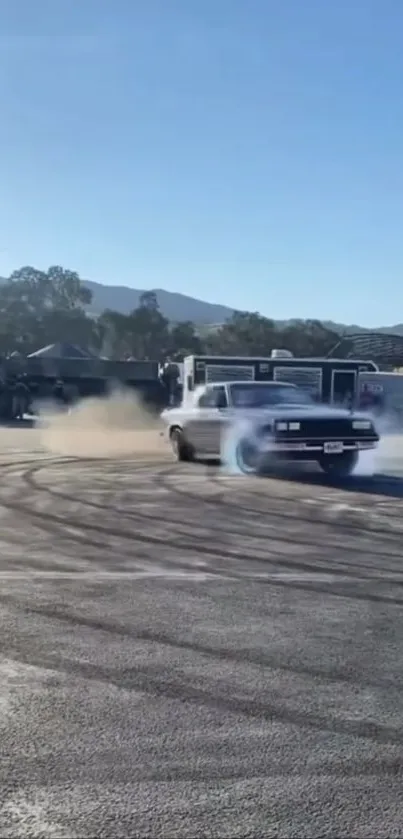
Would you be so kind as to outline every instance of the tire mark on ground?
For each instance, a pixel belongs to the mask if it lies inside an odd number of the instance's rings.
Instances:
[[[373,602],[403,605],[403,598],[364,591],[350,590],[358,581],[370,583],[377,579],[376,575],[365,573],[361,566],[346,571],[347,564],[328,560],[323,564],[285,558],[281,552],[271,551],[272,557],[260,556],[250,551],[223,548],[220,544],[204,545],[187,533],[173,538],[164,538],[148,533],[143,534],[122,528],[89,523],[76,515],[61,515],[47,511],[33,509],[25,503],[29,497],[32,506],[32,491],[43,492],[32,480],[32,474],[37,474],[40,468],[56,466],[74,467],[75,464],[94,463],[93,459],[64,459],[49,460],[33,467],[32,463],[18,475],[15,471],[17,464],[12,464],[12,473],[26,485],[25,496],[21,489],[21,483],[17,485],[19,501],[0,500],[0,504],[7,509],[25,516],[45,531],[67,542],[74,542],[98,551],[98,560],[107,546],[106,539],[110,537],[118,539],[120,544],[119,553],[124,555],[124,543],[129,544],[125,556],[133,558],[132,546],[136,545],[136,555],[140,561],[146,563],[153,560],[146,551],[139,554],[139,545],[145,549],[157,547],[196,553],[206,558],[210,564],[202,568],[210,575],[235,579],[243,579],[250,576],[262,585],[304,587],[304,582],[274,579],[251,569],[248,575],[247,563],[258,563],[264,568],[279,567],[303,574],[328,571],[337,578],[351,578],[351,586],[344,585],[340,591],[319,586],[314,582],[309,583],[309,590],[322,591],[328,595],[368,600]],[[190,571],[194,568],[194,563],[164,557],[164,565]],[[396,575],[385,580],[385,567],[378,571],[381,581],[401,588],[403,580]],[[145,461],[129,467],[147,473],[149,466]],[[167,474],[166,466],[152,462],[152,470],[158,469],[160,474]],[[200,502],[200,495],[191,493],[187,503]],[[219,566],[222,561],[235,563],[235,567]],[[321,541],[312,541],[306,545],[321,546]],[[107,465],[113,471],[117,465],[108,460]],[[249,538],[250,530],[245,527],[245,536]],[[67,496],[77,502],[77,497]],[[142,518],[140,512],[137,521]],[[168,474],[173,473],[170,467]]]
[[[267,549],[273,556],[264,558],[243,548],[240,557],[238,549],[229,549],[217,544],[213,545],[205,544],[186,531],[181,533],[175,538],[155,536],[149,533],[142,534],[124,529],[85,522],[75,516],[69,515],[69,527],[81,528],[104,537],[111,536],[132,543],[168,547],[182,551],[197,551],[200,555],[217,560],[230,560],[236,563],[257,562],[265,565],[280,566],[291,570],[310,573],[328,568],[328,562],[326,565],[298,560],[286,559],[281,552],[268,545]],[[25,507],[20,501],[14,502],[8,501],[6,506],[40,521],[45,525],[65,527],[64,518],[54,513],[40,511]],[[311,549],[323,546],[320,541],[301,538],[292,538],[279,534],[271,538],[284,544],[303,545]],[[357,570],[346,570],[351,564],[340,561],[332,564],[332,573],[336,575],[357,577]],[[41,491],[31,480],[32,469],[25,471],[22,477],[32,490]],[[354,556],[360,550],[355,546],[350,548],[343,546],[343,552],[348,551]],[[375,575],[366,573],[359,567],[360,576],[364,579],[373,579]],[[248,538],[248,542],[253,541],[253,530],[245,530],[242,534]],[[389,580],[398,586],[403,585],[403,580],[396,576]],[[399,559],[400,551],[396,554],[377,554],[381,557],[391,557]],[[76,534],[64,534],[64,538],[76,539]],[[341,548],[340,544],[336,545],[329,543],[328,548]],[[79,536],[77,540],[83,543],[88,537]],[[137,520],[148,517],[138,514]],[[90,502],[88,506],[94,506],[97,502]],[[67,495],[70,501],[78,500]],[[101,542],[97,547],[102,548],[105,544]],[[147,516],[155,522],[155,516]],[[92,547],[96,545],[95,541],[91,540]],[[85,505],[85,500],[79,499]],[[367,555],[367,548],[363,552]],[[372,552],[375,557],[376,552]]]
[[[158,522],[173,526],[180,527],[180,534],[195,541],[200,539],[195,531],[201,525],[196,521],[188,523],[182,521],[184,517],[174,518],[174,511],[168,516],[160,513],[156,514],[145,511],[135,512],[121,509],[112,504],[106,504],[87,498],[74,496],[59,489],[55,489],[39,484],[35,477],[42,471],[43,466],[36,466],[26,471],[24,479],[33,491],[47,494],[55,498],[63,499],[70,503],[79,500],[81,504],[103,512],[107,510],[122,516],[127,520],[136,522],[143,521]],[[273,541],[278,541],[288,545],[302,545],[308,548],[318,548],[318,539],[321,534],[314,540],[301,533],[294,537],[288,534],[284,534],[284,530],[272,523],[277,518],[281,518],[281,514],[274,510],[269,512],[270,531],[264,534],[258,533],[251,527],[241,527],[236,523],[232,521],[225,524],[210,520],[206,526],[210,532],[215,534],[220,533],[225,534],[229,532],[234,536],[247,537],[250,542],[260,541],[264,538],[270,537]],[[368,547],[362,548],[358,545],[340,544],[340,541],[330,541],[326,533],[326,547],[330,549],[343,549],[343,553],[356,555],[360,553],[364,555],[368,555]],[[377,551],[371,544],[371,555],[380,558],[400,559],[401,552],[398,537],[394,536],[389,540],[396,548],[396,552],[386,551],[382,547]],[[294,521],[306,524],[312,522],[312,518],[300,513],[293,516]],[[244,512],[244,507],[233,504],[228,506],[232,506],[235,520],[239,521],[239,512]],[[195,493],[186,493],[188,510],[193,501],[201,498]],[[316,520],[317,526],[329,529],[329,522]],[[345,532],[344,524],[333,524],[333,530]],[[175,489],[167,486],[167,492],[174,493]],[[340,566],[350,566],[351,562],[344,563],[340,561]],[[360,565],[360,568],[373,568],[373,566]],[[207,537],[203,533],[202,540]],[[372,532],[370,539],[374,540]],[[354,527],[355,533],[359,528]]]
[[[140,665],[129,668],[105,668],[86,662],[80,662],[54,655],[36,655],[32,650],[29,652],[17,646],[7,648],[14,661],[68,674],[73,677],[113,685],[121,690],[141,692],[152,697],[159,697],[197,705],[271,723],[276,722],[294,726],[369,740],[380,744],[397,745],[403,744],[403,731],[388,725],[380,725],[374,722],[325,717],[317,713],[311,713],[289,708],[281,702],[255,700],[251,697],[245,698],[239,695],[230,695],[224,687],[221,693],[219,685],[215,682],[213,691],[195,685],[191,677],[183,674],[176,680],[167,673],[153,672],[153,667]],[[0,651],[3,644],[0,639]]]

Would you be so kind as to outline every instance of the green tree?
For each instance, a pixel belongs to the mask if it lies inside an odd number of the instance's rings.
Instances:
[[[24,353],[29,352],[44,344],[56,341],[69,341],[88,344],[92,342],[94,323],[85,313],[84,305],[91,302],[91,293],[81,282],[77,274],[57,266],[50,267],[47,271],[41,271],[29,265],[13,272],[6,282],[0,286],[0,345],[2,353],[17,349]]]
[[[97,318],[96,327],[96,346],[102,355],[112,358],[119,359],[131,354],[131,346],[130,323],[129,316],[112,310],[106,310]]]
[[[326,327],[318,320],[294,320],[284,327],[281,333],[283,344],[286,348],[291,350],[295,356],[304,357],[322,357],[326,356],[339,340],[339,335]]]
[[[144,309],[151,311],[159,311],[159,305],[156,291],[150,291],[145,291],[140,295],[139,308]]]
[[[205,340],[210,351],[226,355],[257,355],[268,356],[274,345],[275,328],[273,321],[257,313],[245,312],[235,312],[230,320],[215,332],[211,332]]]
[[[162,314],[159,309],[158,304],[151,306],[146,303],[145,306],[140,300],[140,306],[129,314],[129,330],[132,337],[133,355],[139,358],[157,359],[166,354],[169,343],[169,322]]]
[[[170,356],[181,362],[186,355],[197,354],[202,354],[204,348],[201,340],[195,329],[194,325],[191,321],[179,322],[170,328],[169,337],[168,351]]]
[[[50,309],[59,310],[64,312],[82,310],[84,306],[90,304],[92,299],[92,292],[84,285],[76,272],[65,269],[60,266],[52,266],[45,272],[30,266],[25,266],[13,272],[9,278],[8,282],[13,284],[17,294],[21,295],[29,306],[40,315],[45,311]]]
[[[121,358],[131,355],[137,358],[159,359],[169,354],[180,360],[188,354],[249,355],[269,356],[274,347],[288,349],[296,356],[326,356],[339,340],[339,335],[317,320],[293,320],[279,327],[272,320],[254,312],[236,312],[228,322],[217,328],[196,329],[192,322],[170,324],[160,311],[157,292],[145,290],[141,295],[138,307],[128,314],[107,310],[98,318],[87,316],[86,307],[91,303],[92,295],[77,273],[56,265],[43,271],[31,266],[25,266],[15,271],[0,287],[0,354],[19,350],[23,354],[49,343],[67,341],[91,347],[110,357]]]
[[[107,310],[97,320],[98,340],[102,346],[105,354],[117,358],[132,356],[139,359],[156,359],[166,354],[169,343],[169,323],[160,312],[155,292],[144,292],[140,299],[140,305],[127,315]]]

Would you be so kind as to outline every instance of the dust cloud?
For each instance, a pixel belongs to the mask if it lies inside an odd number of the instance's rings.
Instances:
[[[163,430],[161,422],[141,404],[139,400],[132,392],[116,389],[106,397],[84,399],[68,411],[55,411],[54,406],[48,405],[42,408],[36,427],[40,434],[40,443],[47,452],[55,455],[91,458],[120,457],[137,457],[167,454],[168,448],[162,434]]]

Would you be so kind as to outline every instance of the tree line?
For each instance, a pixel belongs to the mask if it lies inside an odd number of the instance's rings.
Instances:
[[[162,359],[168,356],[179,361],[188,354],[243,355],[267,356],[273,348],[287,348],[296,356],[326,356],[341,337],[317,320],[294,320],[281,329],[272,320],[254,312],[235,312],[230,320],[221,326],[198,328],[191,321],[171,323],[161,313],[155,291],[143,292],[138,307],[126,315],[109,309],[96,317],[86,312],[92,301],[92,293],[84,284],[77,273],[59,266],[51,266],[46,272],[27,265],[15,271],[0,286],[0,354],[4,356],[16,352],[26,355],[45,345],[62,341],[80,345],[108,358]]]

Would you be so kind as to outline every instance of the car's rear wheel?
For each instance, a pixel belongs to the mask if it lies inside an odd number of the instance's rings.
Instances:
[[[172,450],[177,461],[182,462],[190,462],[194,460],[195,453],[193,448],[187,441],[182,429],[175,428],[170,431],[170,439]]]
[[[346,477],[352,474],[358,462],[358,451],[348,451],[338,455],[322,455],[319,460],[319,464],[322,470],[328,475],[336,477]]]

